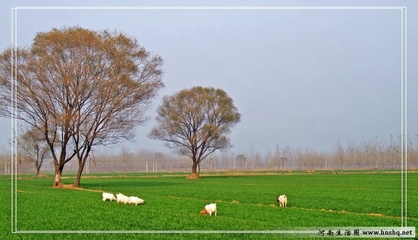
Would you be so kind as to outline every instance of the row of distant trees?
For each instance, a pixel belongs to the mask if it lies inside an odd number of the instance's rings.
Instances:
[[[262,154],[255,150],[238,153],[230,151],[213,154],[201,163],[201,171],[256,170],[307,170],[328,169],[332,170],[349,169],[402,169],[402,150],[400,146],[400,138],[392,138],[387,142],[376,138],[366,139],[360,142],[350,142],[343,144],[337,144],[335,150],[330,152],[320,152],[308,149],[302,150],[289,147],[278,147],[273,151]],[[84,173],[118,172],[167,172],[174,171],[189,172],[191,163],[189,157],[147,150],[132,151],[123,147],[118,153],[95,153],[88,159]],[[18,154],[17,162],[19,173],[33,173],[37,175],[41,172],[47,173],[53,172],[52,160],[48,156],[44,156],[43,164],[39,164],[39,152],[33,150],[43,148],[31,146],[32,152],[27,152],[25,148],[21,148]],[[416,169],[418,165],[418,144],[410,141],[407,147],[407,161],[408,169]],[[0,172],[9,174],[10,156],[3,154],[0,158],[1,166],[5,166]],[[69,164],[66,169],[70,172],[77,170],[77,166]]]

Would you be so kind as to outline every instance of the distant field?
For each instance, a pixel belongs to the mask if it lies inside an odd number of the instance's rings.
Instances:
[[[207,234],[191,233],[191,230],[293,230],[316,229],[334,227],[354,227],[401,226],[401,207],[400,174],[392,172],[387,173],[354,171],[343,174],[328,174],[321,172],[307,174],[303,172],[271,172],[227,173],[205,173],[200,180],[185,180],[186,173],[144,173],[85,175],[81,181],[82,189],[51,189],[52,178],[35,179],[31,177],[23,177],[17,181],[17,231],[44,231],[48,233],[10,234],[10,176],[2,176],[0,183],[0,199],[2,206],[9,206],[0,214],[1,226],[0,239],[119,239],[124,231],[169,230],[185,230],[190,232],[172,234],[142,233],[126,234],[125,238],[159,239],[163,238],[232,239],[265,239],[289,237],[300,237],[299,235],[259,234],[241,233],[227,234],[213,233]],[[418,173],[410,173],[408,177],[408,226],[418,226],[418,185]],[[144,205],[126,205],[114,202],[102,202],[101,195],[102,191],[116,193],[121,192],[127,195],[136,195],[146,200]],[[218,207],[218,217],[202,216],[199,212],[206,204],[214,202]],[[286,194],[288,198],[288,209],[279,208],[275,198],[281,194]],[[49,233],[57,231],[104,231],[95,233]],[[73,177],[64,178],[63,183],[69,184],[73,183]],[[116,231],[111,233],[105,231]]]

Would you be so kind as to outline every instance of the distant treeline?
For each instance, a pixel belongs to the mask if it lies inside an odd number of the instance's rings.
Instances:
[[[308,150],[294,149],[290,147],[276,147],[275,151],[262,154],[253,149],[248,152],[236,153],[231,151],[214,154],[203,161],[200,166],[201,171],[247,170],[304,170],[327,169],[333,170],[354,169],[402,169],[402,165],[414,170],[418,167],[418,144],[410,141],[405,152],[400,143],[400,139],[391,139],[388,143],[374,138],[364,140],[360,142],[337,143],[334,152],[318,152],[314,150]],[[133,152],[123,147],[118,153],[95,152],[87,162],[84,173],[119,172],[190,172],[192,163],[190,159],[184,156],[147,150],[139,150]],[[9,154],[3,152],[0,156],[0,174],[10,174],[11,159]],[[24,162],[14,163],[14,167],[20,174],[35,173],[35,167],[33,162]],[[47,160],[42,167],[41,173],[49,173],[54,171],[52,161]],[[77,161],[70,161],[63,173],[70,173],[77,171]]]

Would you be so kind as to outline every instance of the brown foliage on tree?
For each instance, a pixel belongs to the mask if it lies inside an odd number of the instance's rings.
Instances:
[[[143,124],[147,119],[144,115],[152,99],[163,85],[161,78],[163,73],[161,67],[164,61],[157,55],[153,56],[137,43],[136,39],[129,37],[122,33],[105,31],[96,32],[78,27],[67,27],[37,34],[30,48],[7,49],[0,55],[0,101],[3,115],[14,117],[41,131],[50,149],[55,166],[55,177],[53,186],[59,186],[64,165],[74,157],[78,160],[79,168],[73,187],[78,187],[85,163],[94,145],[116,144],[122,139],[132,139],[134,135],[134,127]]]
[[[217,150],[222,150],[231,147],[230,141],[226,136],[234,125],[240,121],[240,115],[231,98],[221,89],[197,87],[183,90],[172,96],[164,96],[162,105],[158,108],[156,120],[157,124],[149,134],[150,138],[165,141],[167,147],[177,150],[179,154],[188,156],[192,161],[192,175],[198,174],[197,168],[202,160]]]

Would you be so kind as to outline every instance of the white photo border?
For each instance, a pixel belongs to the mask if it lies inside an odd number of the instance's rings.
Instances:
[[[17,189],[17,144],[17,118],[15,117],[17,113],[17,85],[15,81],[17,73],[16,58],[18,38],[18,11],[21,10],[400,10],[401,41],[400,45],[401,53],[401,74],[400,78],[401,84],[401,175],[401,227],[407,228],[407,165],[408,167],[407,156],[408,137],[407,130],[407,54],[407,6],[17,6],[11,9],[11,31],[12,61],[11,65],[12,98],[11,103],[12,107],[11,128],[11,213],[11,233],[41,233],[64,234],[68,233],[77,234],[91,234],[106,233],[110,234],[114,233],[121,234],[167,234],[171,233],[192,234],[267,234],[318,234],[318,229],[300,230],[18,230]]]

